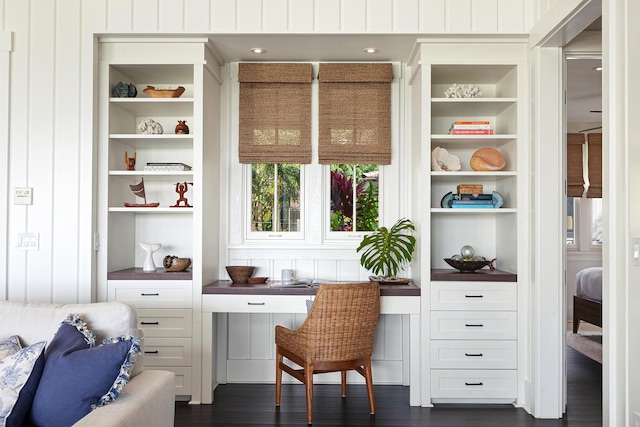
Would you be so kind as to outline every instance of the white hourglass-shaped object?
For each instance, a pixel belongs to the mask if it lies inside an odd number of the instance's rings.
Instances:
[[[143,242],[139,243],[140,247],[146,251],[146,255],[143,267],[143,271],[148,272],[157,271],[153,260],[152,254],[157,251],[161,248],[161,244],[157,243],[146,243]]]

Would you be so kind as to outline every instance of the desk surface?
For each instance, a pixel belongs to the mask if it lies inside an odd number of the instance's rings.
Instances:
[[[215,281],[203,287],[202,294],[228,294],[269,295],[314,295],[317,290],[317,286],[305,287],[272,287],[268,284],[239,284],[228,281]],[[407,285],[380,285],[380,292],[381,296],[420,296],[420,288],[412,283]]]

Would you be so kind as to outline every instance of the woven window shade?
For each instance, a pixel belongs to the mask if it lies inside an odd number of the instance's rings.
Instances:
[[[239,163],[283,163],[306,164],[311,162],[311,92],[312,70],[311,64],[290,63],[240,63],[238,77],[240,83],[239,118]]]
[[[391,82],[393,78],[392,63],[327,63],[319,65],[319,164],[376,164],[383,165],[391,163]]]
[[[585,135],[581,133],[576,134],[567,134],[567,197],[582,197],[584,191],[583,166],[583,148],[585,141]],[[589,187],[587,193],[588,198],[602,198],[602,134],[598,133],[592,133],[588,135],[588,171]]]

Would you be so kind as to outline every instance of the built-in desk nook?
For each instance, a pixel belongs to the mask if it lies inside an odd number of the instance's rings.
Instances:
[[[306,301],[316,293],[318,287],[273,287],[268,284],[235,284],[230,281],[215,281],[203,287],[202,293],[203,371],[203,390],[202,403],[209,403],[213,402],[213,390],[214,356],[216,352],[214,346],[214,313],[306,313]],[[410,405],[420,406],[420,370],[419,355],[420,335],[419,331],[420,313],[420,288],[413,284],[406,285],[380,285],[381,301],[381,314],[400,314],[409,316],[405,324],[409,329],[409,351],[403,356],[408,359],[409,369]]]

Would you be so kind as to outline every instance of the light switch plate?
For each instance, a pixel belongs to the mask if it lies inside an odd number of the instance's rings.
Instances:
[[[24,250],[26,251],[31,250],[35,251],[39,250],[39,233],[18,233],[16,246],[18,250]]]
[[[15,187],[14,192],[14,205],[32,205],[32,197],[33,189],[30,187]]]

